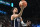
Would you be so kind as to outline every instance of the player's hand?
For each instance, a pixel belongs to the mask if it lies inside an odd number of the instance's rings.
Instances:
[[[21,7],[19,8],[24,9],[23,3],[21,3]]]
[[[30,26],[31,22],[32,21],[27,21],[26,25],[27,23],[27,26]]]
[[[23,4],[20,8],[23,10],[24,8]]]

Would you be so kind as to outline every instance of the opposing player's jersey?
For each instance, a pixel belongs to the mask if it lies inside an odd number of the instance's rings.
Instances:
[[[21,22],[20,18],[16,18],[15,20],[14,18],[14,27],[21,27]]]

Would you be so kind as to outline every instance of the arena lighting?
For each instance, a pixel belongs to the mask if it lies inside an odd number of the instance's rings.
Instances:
[[[1,1],[3,0],[0,0]]]
[[[2,1],[0,1],[0,4],[2,4],[10,6],[10,3]]]
[[[5,4],[5,2],[4,1],[0,1],[0,3]]]
[[[15,4],[11,3],[11,7],[15,6],[13,5]]]
[[[0,13],[4,14],[8,14],[5,12],[0,10]]]
[[[7,1],[5,4],[10,6],[10,5]]]

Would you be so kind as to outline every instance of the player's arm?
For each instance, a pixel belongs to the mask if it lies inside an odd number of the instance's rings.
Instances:
[[[20,17],[22,26],[27,26],[31,24],[31,21],[28,22],[28,20],[25,24],[23,21],[22,17]]]
[[[22,17],[20,17],[22,26],[28,26],[25,22],[24,24]]]
[[[18,17],[21,17],[22,13],[23,13],[24,7],[21,7],[21,11],[19,12]]]
[[[25,24],[23,21],[22,17],[20,17],[21,21],[21,24]]]
[[[11,27],[14,26],[14,18],[12,14],[11,19]]]
[[[11,17],[11,20],[14,20],[13,14]]]

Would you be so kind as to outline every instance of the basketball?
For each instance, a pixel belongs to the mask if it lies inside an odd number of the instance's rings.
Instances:
[[[19,4],[20,7],[24,6],[25,8],[27,6],[27,2],[25,1],[20,1]]]

